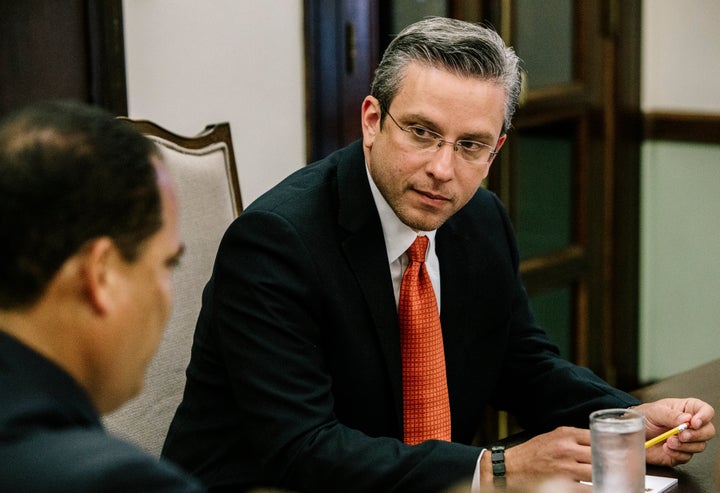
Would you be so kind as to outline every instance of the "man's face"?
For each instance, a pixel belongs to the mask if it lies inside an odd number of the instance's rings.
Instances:
[[[400,219],[413,229],[428,231],[436,229],[470,200],[487,176],[491,163],[470,164],[456,155],[452,145],[446,144],[435,150],[419,150],[408,142],[408,134],[399,129],[388,116],[380,129],[380,109],[378,101],[369,95],[363,103],[362,112],[363,141],[366,159],[371,176],[385,199]],[[414,63],[408,66],[400,89],[388,110],[400,126],[418,125],[441,135],[446,141],[469,140],[488,144],[499,150],[507,136],[501,134],[504,119],[506,93],[499,84],[479,79],[460,77],[445,71]]]
[[[106,367],[110,372],[109,379],[116,389],[117,405],[134,396],[142,389],[146,368],[156,351],[171,309],[172,297],[172,272],[182,252],[178,229],[178,211],[175,194],[167,170],[157,158],[152,159],[158,173],[158,184],[161,196],[163,224],[161,228],[142,245],[138,258],[131,262],[126,262],[122,268],[122,294],[117,301],[119,306],[113,327],[112,350],[105,356],[112,361]]]

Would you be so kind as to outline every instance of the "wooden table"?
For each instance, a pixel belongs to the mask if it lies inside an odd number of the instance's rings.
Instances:
[[[715,407],[716,414],[720,413],[720,358],[693,369],[665,379],[655,384],[637,390],[632,394],[645,402],[652,401],[667,397],[695,397],[701,399]],[[708,447],[705,452],[696,455],[689,463],[673,468],[664,468],[653,466],[647,466],[647,474],[678,478],[678,485],[667,492],[670,493],[716,493],[720,490],[716,489],[718,464],[718,437],[708,442]],[[719,428],[715,419],[715,427]]]

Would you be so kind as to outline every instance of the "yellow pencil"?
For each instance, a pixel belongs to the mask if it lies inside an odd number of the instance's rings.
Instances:
[[[688,423],[684,423],[675,428],[670,430],[655,437],[649,440],[645,444],[645,449],[649,448],[665,440],[670,437],[679,433],[688,428]]]

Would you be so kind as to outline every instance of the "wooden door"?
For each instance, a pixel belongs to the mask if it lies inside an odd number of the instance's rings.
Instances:
[[[99,105],[116,114],[126,114],[126,94],[121,0],[86,1],[80,0],[23,0],[23,1],[0,1],[0,115],[35,101],[54,99],[72,99]]]
[[[638,384],[637,266],[640,121],[639,96],[639,34],[640,16],[638,2],[625,2],[621,13],[615,1],[543,0],[514,0],[488,3],[484,15],[500,26],[502,34],[524,61],[525,89],[509,142],[491,173],[489,187],[497,192],[509,208],[517,233],[522,260],[521,271],[535,314],[568,359],[589,367],[613,384],[630,390]]]
[[[361,137],[360,106],[369,90],[375,68],[378,62],[378,0],[304,0],[305,30],[307,133],[308,162],[315,161]]]

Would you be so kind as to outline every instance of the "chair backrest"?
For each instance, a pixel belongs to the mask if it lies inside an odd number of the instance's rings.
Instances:
[[[185,245],[185,253],[173,277],[174,299],[173,310],[158,351],[148,368],[144,389],[141,394],[113,413],[104,417],[103,421],[110,431],[132,441],[153,454],[159,455],[173,415],[182,398],[185,382],[185,371],[189,362],[194,330],[201,303],[202,290],[210,275],[219,242],[228,225],[242,210],[242,205],[229,125],[225,123],[207,126],[196,138],[179,136],[145,120],[129,120],[138,130],[156,142],[173,179],[179,202],[179,226],[181,238]]]

